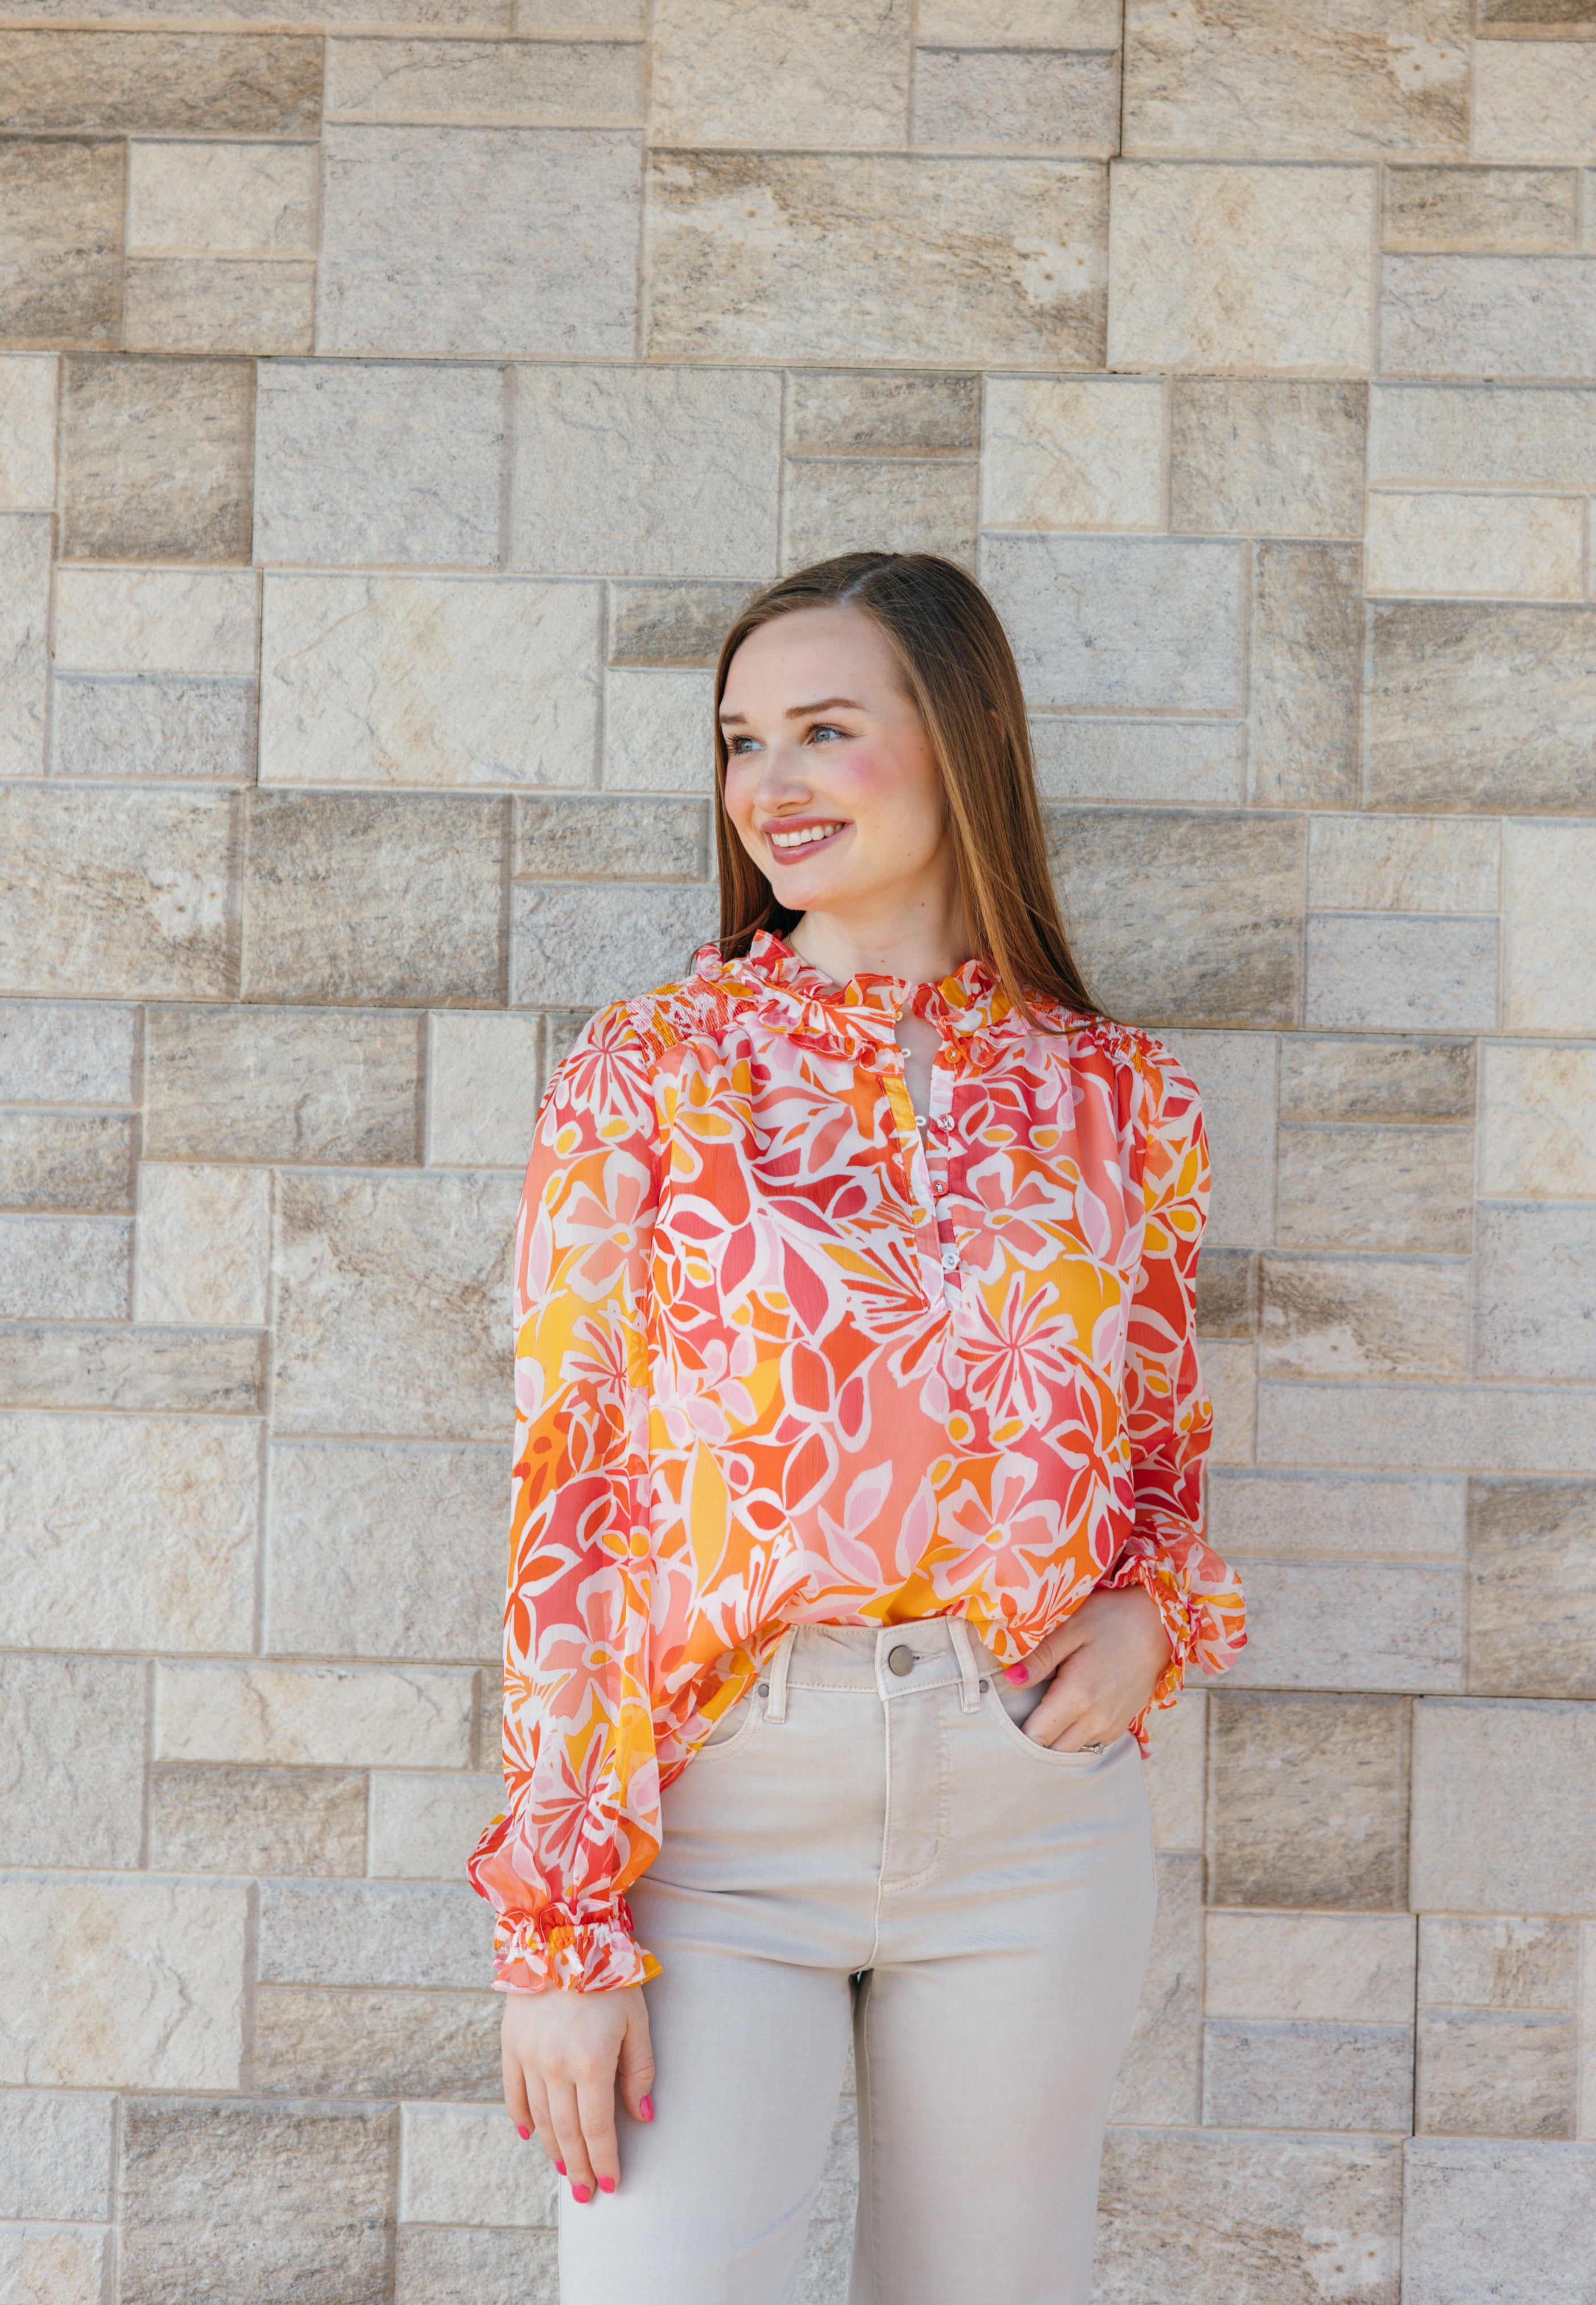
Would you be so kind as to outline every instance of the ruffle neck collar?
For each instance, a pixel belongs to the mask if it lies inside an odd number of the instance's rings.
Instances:
[[[695,956],[694,976],[726,999],[751,1001],[762,1022],[791,1038],[848,1058],[894,1043],[897,1019],[906,1008],[933,1025],[944,1038],[962,1046],[967,1060],[979,1070],[996,1059],[993,1031],[1014,1013],[990,966],[976,957],[940,982],[922,983],[881,973],[863,972],[837,986],[778,937],[764,930],[756,932],[747,956],[725,961],[712,944]]]

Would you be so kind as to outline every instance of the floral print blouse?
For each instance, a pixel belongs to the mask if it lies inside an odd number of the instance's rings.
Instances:
[[[1221,1671],[1244,1642],[1239,1580],[1202,1541],[1201,1469],[1211,1427],[1193,1340],[1193,1289],[1209,1178],[1197,1092],[1171,1054],[1149,1034],[1043,1004],[1028,1025],[978,960],[936,985],[866,974],[836,989],[777,938],[762,933],[742,961],[700,951],[691,980],[595,1016],[556,1074],[539,1110],[515,1246],[517,1424],[505,1637],[505,1763],[507,1804],[470,1860],[471,1879],[497,1909],[497,1983],[507,1990],[618,1988],[655,1972],[633,1935],[624,1893],[658,1851],[660,1797],[795,1621],[873,1625],[961,1614],[1004,1663],[1023,1656],[1096,1586],[1142,1586],[1159,1607],[1174,1651],[1153,1702],[1172,1703],[1188,1658]],[[923,1139],[906,1090],[895,1021],[907,1005],[939,1036]]]

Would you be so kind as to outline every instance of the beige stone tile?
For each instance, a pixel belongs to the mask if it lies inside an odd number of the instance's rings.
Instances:
[[[709,887],[518,883],[512,888],[512,1006],[566,1007],[590,1011],[607,1001],[688,975],[693,954],[719,931],[716,891]]]
[[[708,795],[713,788],[713,679],[701,670],[614,668],[606,672],[602,781],[606,790]]]
[[[725,633],[759,587],[752,583],[729,583],[691,582],[657,583],[619,581],[610,583],[610,621],[607,660],[611,666],[663,668],[714,668]]]
[[[284,1175],[277,1187],[275,1411],[278,1433],[381,1433],[455,1440],[507,1438],[512,1406],[509,1367],[509,1265],[519,1186],[514,1177],[430,1172],[424,1176]]]
[[[1116,54],[995,48],[983,45],[965,50],[921,47],[916,61],[911,130],[915,147],[1052,151],[1074,157],[1107,159],[1118,153],[1120,136],[1120,78]]]
[[[1210,1694],[1209,1897],[1213,1904],[1311,1909],[1403,1910],[1406,1905],[1409,1702],[1403,1697],[1373,1695],[1269,1695],[1239,1691]]]
[[[0,510],[52,510],[55,504],[56,360],[50,354],[0,356]]]
[[[1206,2125],[1310,2131],[1410,2133],[1413,2122],[1413,2025],[1274,2023],[1219,2018],[1203,2026],[1203,2119]]]
[[[1566,161],[1582,165],[1591,158],[1591,121],[1596,104],[1596,49],[1544,38],[1481,43],[1475,54],[1472,113],[1473,156],[1485,161]]]
[[[270,574],[264,581],[260,777],[266,784],[590,785],[597,760],[600,600],[598,586],[436,576]],[[430,802],[376,804],[481,811],[496,804]]]
[[[1162,530],[1166,525],[1165,386],[1156,378],[1053,379],[996,377],[986,383],[982,458],[982,524],[993,528]]]
[[[1469,1532],[1469,1689],[1480,1695],[1586,1698],[1596,1694],[1596,1491],[1590,1483],[1481,1483],[1471,1484]],[[1436,1991],[1429,1998],[1448,2000],[1473,1997]]]
[[[123,1108],[136,1103],[135,1074],[140,1014],[133,1007],[78,1002],[25,1001],[0,1001],[0,1100],[13,1103]]]
[[[1200,1687],[1186,1687],[1174,1707],[1156,1712],[1150,1723],[1151,1748],[1143,1767],[1152,1819],[1153,1843],[1156,1850],[1200,1851],[1203,1848],[1206,1760],[1206,1692]]]
[[[26,1214],[0,1217],[0,1317],[7,1320],[83,1321],[126,1319],[131,1285],[132,1227],[129,1222],[89,1217]]]
[[[1471,1467],[1485,1472],[1596,1472],[1596,1450],[1591,1420],[1596,1396],[1561,1385],[1423,1385],[1266,1380],[1260,1387],[1258,1451],[1261,1464],[1386,1468],[1457,1474]]]
[[[469,2298],[480,2305],[553,2305],[558,2294],[557,2240],[555,2231],[416,2224],[397,2228],[395,2305],[429,2305],[440,2297]],[[817,2235],[819,2207],[811,2215],[810,2239]],[[845,2274],[846,2250],[841,2260]]]
[[[50,739],[51,772],[66,777],[241,785],[255,781],[257,760],[257,695],[254,683],[137,676],[112,679],[58,677],[55,685]]]
[[[0,1401],[8,1407],[67,1409],[193,1412],[235,1416],[259,1415],[265,1409],[265,1339],[236,1331],[133,1331],[124,1320],[103,1324],[8,1323],[0,1327]]]
[[[557,2187],[554,2169],[542,2152],[526,2150],[499,2108],[412,2105],[404,2107],[399,2216],[401,2222],[505,2226],[547,2225],[554,2222]]]
[[[499,1449],[454,1446],[301,1442],[278,1439],[271,1447],[265,1596],[266,1640],[275,1654],[404,1658],[418,1654],[467,1662],[497,1656],[500,1649],[505,1559],[504,1459]],[[450,1544],[440,1552],[436,1533],[446,1526]],[[458,1765],[429,1756],[414,1765]]]
[[[1542,252],[1558,250],[1573,251],[1578,241],[1578,181],[1575,170],[1409,166],[1390,166],[1386,172],[1382,219],[1383,246],[1392,251]]]
[[[1204,1244],[1197,1280],[1197,1335],[1221,1338],[1255,1338],[1258,1326],[1258,1257],[1252,1250],[1217,1249]]]
[[[523,1169],[530,1152],[539,1090],[540,1017],[440,1010],[429,1020],[427,1159],[429,1166]]]
[[[259,642],[259,580],[248,570],[69,568],[60,570],[56,582],[55,656],[58,667],[84,672],[143,676],[156,672],[249,676],[255,671]]]
[[[785,442],[788,455],[952,456],[975,455],[981,446],[982,380],[975,376],[800,370],[785,378]]]
[[[109,2096],[93,2093],[13,2090],[0,2100],[0,2193],[7,2216],[56,2220],[103,2220],[110,2215],[113,2171],[115,2100]]]
[[[1207,540],[989,534],[982,540],[981,575],[1008,632],[1032,711],[1098,709],[1235,714],[1242,700],[1243,554],[1235,544]]]
[[[1591,2012],[1596,2009],[1596,1926],[1587,1923],[1582,1927],[1582,1973],[1580,2004],[1582,2012],[1579,2136],[1587,2139],[1596,2136],[1596,2029],[1591,2023]]]
[[[274,25],[388,22],[397,25],[432,23],[508,30],[514,0],[174,0],[174,11],[186,11],[190,19],[219,18],[239,30],[261,20]],[[522,13],[531,20],[540,9],[555,18],[563,5],[589,11],[582,20],[605,30],[606,14],[632,4],[632,0],[521,0]],[[6,0],[9,13],[32,21],[83,21],[80,0]],[[99,0],[95,21],[111,23],[130,19],[144,21],[150,13],[140,0]]]
[[[1589,378],[1596,349],[1596,274],[1588,257],[1435,254],[1387,256],[1381,263],[1380,366],[1389,375]]]
[[[1413,595],[1577,598],[1583,589],[1583,504],[1573,498],[1475,495],[1434,491],[1409,495],[1383,491],[1369,498],[1365,555],[1366,584],[1369,591]]]
[[[1252,1341],[1207,1340],[1201,1348],[1201,1359],[1203,1381],[1212,1405],[1213,1430],[1209,1461],[1215,1466],[1250,1465],[1253,1454],[1256,1354]]]
[[[1416,2129],[1422,2133],[1573,2139],[1577,2119],[1577,2028],[1572,2015],[1421,2009],[1418,2020]]]
[[[1492,2139],[1411,2139],[1405,2149],[1407,2181],[1404,2224],[1405,2305],[1481,2305],[1515,2291],[1545,2305],[1578,2305],[1592,2213],[1596,2213],[1596,2156],[1587,2146]]]
[[[481,796],[266,793],[250,795],[242,892],[243,998],[412,1006],[495,1003],[502,997],[501,875],[505,828],[502,803]]]
[[[53,2226],[17,2223],[0,2225],[0,2284],[22,2305],[101,2305],[109,2270],[111,2235],[109,2228],[86,2224]]]
[[[250,549],[254,370],[247,361],[225,360],[98,359],[76,354],[63,361],[60,430],[62,552],[64,557],[213,562],[246,561]]]
[[[516,451],[511,519],[512,560],[540,574],[642,574],[672,572],[689,576],[739,574],[768,580],[776,565],[781,391],[776,374],[683,369],[539,367],[519,370],[515,386]]]
[[[1351,807],[1358,802],[1359,713],[1363,625],[1357,547],[1312,542],[1265,541],[1253,547],[1250,629],[1248,768],[1250,799],[1266,806]]]
[[[1108,236],[1106,172],[1099,164],[1013,157],[680,152],[658,155],[648,181],[649,294],[644,351],[649,360],[768,359],[1056,369],[1099,367],[1103,352],[1103,271]]]
[[[1281,1044],[1280,1115],[1286,1120],[1470,1120],[1475,1110],[1474,1046],[1465,1040],[1319,1037],[1295,1034]]]
[[[371,1779],[371,1841],[369,1870],[373,1877],[459,1880],[489,1817],[505,1809],[505,1785],[500,1773],[406,1774],[379,1771]]]
[[[853,147],[902,147],[907,140],[912,10],[907,0],[888,0],[864,14],[841,0],[656,0],[651,22],[649,143],[658,146],[811,147],[829,151]]]
[[[328,42],[326,117],[405,123],[475,123],[510,125],[632,126],[642,119],[644,50],[639,46],[607,40],[570,42],[398,38],[335,38]]]
[[[1273,1238],[1275,1166],[1272,1152],[1275,1131],[1277,1046],[1273,1037],[1252,1033],[1226,1033],[1177,1032],[1170,1041],[1176,1056],[1187,1067],[1199,1088],[1214,1171],[1205,1248],[1249,1247]]]
[[[1189,153],[1257,157],[1466,157],[1469,133],[1469,13],[1467,0],[1370,0],[1304,21],[1293,8],[1267,4],[1222,15],[1201,8],[1170,9],[1166,0],[1126,0],[1125,150],[1131,154]]]
[[[1282,816],[1073,810],[1046,810],[1051,859],[1086,974],[1110,1012],[1149,1025],[1281,1025],[1296,1022],[1301,941],[1302,840],[1300,821]],[[1127,880],[1147,892],[1147,909],[1130,914],[1123,903]]]
[[[1032,718],[1031,732],[1039,790],[1046,799],[1090,799],[1140,804],[1168,801],[1193,806],[1235,806],[1244,798],[1243,732],[1239,723],[1052,716]]]
[[[177,1765],[155,1767],[150,1773],[149,1801],[149,1865],[159,1871],[246,1875],[360,1875],[365,1871],[367,1779],[359,1772]]]
[[[328,2305],[336,2289],[351,2301],[379,2294],[387,2279],[395,2114],[389,2106],[277,2108],[248,2104],[169,2104],[155,2100],[127,2108],[123,2136],[123,2237],[119,2268],[123,2305],[157,2305],[171,2294],[228,2282],[231,2267],[246,2265],[257,2292],[301,2298],[306,2305]]]
[[[1365,370],[1371,358],[1371,276],[1376,187],[1373,169],[1196,165],[1125,160],[1114,169],[1108,361],[1116,369],[1164,368]],[[1188,251],[1179,267],[1167,261],[1172,244]]]
[[[112,1875],[92,1878],[0,1881],[0,1931],[11,1957],[0,1991],[0,2082],[38,2087],[226,2091],[239,2087],[248,1897],[242,1886],[192,1885]],[[82,1927],[84,1896],[93,1896],[94,1927]]]
[[[1405,1250],[1436,1255],[1468,1252],[1473,1187],[1473,1131],[1450,1128],[1329,1124],[1283,1126],[1279,1134],[1277,1238],[1281,1246]]]
[[[249,1007],[162,1007],[147,1012],[144,1152],[147,1160],[412,1163],[420,1158],[420,1025],[415,1016]]]
[[[645,30],[644,0],[513,0],[514,29],[520,34],[609,33],[641,38]],[[497,9],[482,5],[482,0],[461,0],[462,14],[468,4],[486,21],[500,21]],[[369,5],[369,0],[350,0],[352,14],[360,15]],[[440,13],[437,21],[446,21]]]
[[[1506,838],[1505,907],[1507,922],[1504,1022],[1508,1030],[1587,1032],[1596,988],[1596,826],[1509,824]]]
[[[1535,1918],[1457,1918],[1426,1914],[1419,1921],[1419,1997],[1420,2003],[1489,2010],[1571,2011],[1578,2007],[1580,1988],[1579,1925]]]
[[[1139,2003],[1111,2100],[1109,2117],[1114,2123],[1182,2124],[1198,2118],[1201,2044],[1202,1945],[1202,1858],[1194,1853],[1159,1855],[1155,1859],[1158,1897],[1151,1949]]]
[[[1583,1047],[1487,1042],[1483,1050],[1481,1191],[1486,1196],[1558,1201],[1596,1197],[1596,1050]]]
[[[1176,378],[1171,384],[1171,525],[1176,531],[1355,538],[1363,524],[1367,389],[1362,383],[1307,380]]]
[[[1120,39],[1120,0],[919,0],[916,22],[918,38],[922,42],[993,44],[1065,48],[1116,48]]]
[[[322,106],[321,40],[284,33],[38,30],[0,30],[0,79],[7,87],[6,128],[16,133],[132,130],[147,134],[191,131],[273,137],[314,134]]]
[[[262,1983],[461,1987],[480,1986],[490,1969],[492,1911],[467,1884],[284,1881],[261,1884],[259,1971]]]
[[[14,1210],[71,1210],[103,1213],[132,1211],[134,1155],[132,1116],[47,1112],[0,1112],[0,1205]]]
[[[640,138],[632,131],[334,124],[323,133],[322,255],[318,271],[316,350],[325,353],[492,353],[631,358],[634,352],[638,260]]]
[[[473,1676],[468,1671],[418,1666],[390,1669],[254,1662],[233,1663],[157,1664],[153,1758],[168,1763],[223,1763],[252,1767],[361,1769],[376,1766],[463,1768],[470,1764]]]
[[[1580,490],[1596,485],[1596,393],[1587,388],[1392,384],[1371,387],[1370,477],[1375,482]]]
[[[313,255],[316,245],[317,156],[314,144],[134,141],[129,147],[127,241],[132,251],[180,251],[185,254],[272,251]]]
[[[1413,1751],[1413,1901],[1416,1909],[1495,1915],[1503,1912],[1575,1915],[1590,1910],[1596,1893],[1596,1844],[1582,1828],[1568,1792],[1596,1767],[1596,1713],[1589,1705],[1430,1699],[1416,1707]]]
[[[973,570],[976,554],[978,469],[973,461],[913,460],[899,456],[878,460],[852,455],[832,459],[807,457],[786,464],[784,498],[782,563],[785,568],[797,568],[850,551],[875,549],[933,553]]]
[[[48,674],[47,644],[52,523],[48,514],[0,514],[0,775],[34,777],[43,774]]]
[[[1227,1675],[1227,1687],[1460,1694],[1464,1687],[1464,1579],[1460,1571],[1442,1572],[1433,1565],[1251,1561],[1242,1554],[1248,1632],[1247,1650]]]
[[[0,1529],[11,1561],[0,1596],[0,1637],[12,1646],[225,1651],[248,1647],[251,1639],[259,1480],[258,1430],[246,1421],[153,1416],[53,1415],[13,1410],[0,1417],[0,1428],[13,1469],[0,1505]]]
[[[120,143],[7,139],[0,155],[0,344],[110,348],[118,339],[121,326],[123,185],[123,147]]]
[[[1411,2024],[1414,1998],[1415,1938],[1413,1919],[1405,1915],[1342,1915],[1284,1911],[1210,1910],[1205,1920],[1204,2012],[1211,2017],[1286,2022],[1361,2021],[1373,2025]]]
[[[254,555],[257,561],[321,564],[420,562],[488,567],[497,565],[507,436],[503,372],[487,366],[276,362],[261,370],[257,396]]]
[[[133,1318],[141,1322],[263,1327],[267,1318],[271,1185],[269,1172],[258,1169],[144,1161],[140,1168],[139,1229]]]
[[[1310,1028],[1327,1030],[1412,1029],[1429,1032],[1489,1032],[1497,1024],[1498,1005],[1498,928],[1496,917],[1419,918],[1380,914],[1309,914],[1307,927],[1305,1020]]]
[[[0,1659],[0,1780],[7,1785],[6,1862],[17,1867],[137,1867],[140,1858],[147,1673],[140,1660],[15,1655]],[[0,2099],[0,2202],[5,2214],[69,2216],[97,2213],[91,2208],[39,2207],[39,2188],[11,2190],[11,2161],[20,2141],[9,2129],[7,2100]]]
[[[1566,813],[1596,807],[1596,682],[1590,670],[1593,611],[1576,606],[1372,602],[1369,608],[1371,669],[1365,703],[1364,804],[1371,807]]]
[[[1557,38],[1591,38],[1592,20],[1589,0],[1478,0],[1478,30],[1486,37]]]
[[[1566,1381],[1596,1378],[1596,1341],[1590,1315],[1590,1292],[1596,1279],[1596,1207],[1484,1204],[1480,1209],[1476,1229],[1474,1358],[1476,1376]]]
[[[1465,1263],[1353,1257],[1267,1256],[1263,1261],[1260,1369],[1269,1376],[1319,1378],[1397,1376],[1464,1379],[1468,1374],[1469,1270]]]
[[[1485,913],[1496,911],[1499,901],[1500,829],[1497,824],[1452,818],[1317,817],[1309,823],[1308,898],[1313,910],[1350,912]]]
[[[613,801],[584,798],[522,799],[515,804],[511,875],[515,880],[671,882],[702,882],[708,875],[709,815],[702,803],[691,801]]]
[[[263,1986],[257,1989],[253,2085],[262,2092],[314,2097],[429,2098],[501,2102],[500,1999],[489,1992],[341,1988]]]
[[[132,258],[126,264],[123,339],[131,352],[301,354],[311,351],[314,333],[315,263],[310,259],[245,258]]]

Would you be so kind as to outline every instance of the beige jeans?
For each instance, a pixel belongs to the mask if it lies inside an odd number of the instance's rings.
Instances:
[[[1099,1752],[1055,1754],[1019,1732],[1037,1692],[1010,1690],[964,1622],[940,1619],[887,1629],[801,1627],[785,1641],[759,1694],[745,1698],[664,1797],[662,1850],[632,1896],[639,1936],[664,1965],[646,1991],[658,2066],[653,2124],[622,2122],[620,2190],[580,2207],[561,2190],[561,2305],[785,2305],[794,2295],[852,2037],[856,2048],[861,2175],[852,2305],[1088,2305],[1101,2133],[1146,1965],[1155,1901],[1150,1823],[1139,1752],[1128,1735]]]

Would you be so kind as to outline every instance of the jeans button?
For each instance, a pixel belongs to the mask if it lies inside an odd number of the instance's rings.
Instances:
[[[889,1653],[887,1660],[889,1670],[898,1677],[907,1676],[913,1670],[916,1660],[914,1652],[906,1646],[900,1645],[894,1647]]]

